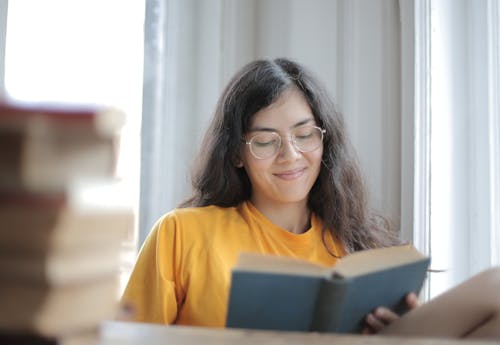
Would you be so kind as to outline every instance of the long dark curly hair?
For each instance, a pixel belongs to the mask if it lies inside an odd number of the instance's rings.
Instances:
[[[182,207],[215,205],[223,207],[235,206],[251,197],[251,183],[244,168],[237,167],[235,162],[239,160],[242,138],[249,128],[252,117],[255,113],[275,102],[285,90],[294,87],[303,93],[311,109],[318,126],[325,129],[322,163],[319,175],[309,194],[308,208],[323,220],[324,231],[331,231],[344,245],[347,252],[399,244],[399,240],[391,229],[388,220],[368,209],[365,189],[354,153],[348,140],[342,115],[336,111],[334,104],[323,87],[305,67],[288,59],[279,58],[272,60],[256,60],[243,67],[230,81],[218,101],[213,118],[202,143],[201,149],[195,160],[192,177],[193,195],[179,206]]]

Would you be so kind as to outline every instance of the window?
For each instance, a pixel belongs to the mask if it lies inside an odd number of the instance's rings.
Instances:
[[[125,111],[127,115],[127,122],[122,132],[121,151],[118,166],[118,174],[126,186],[128,195],[137,211],[139,195],[139,151],[142,104],[143,32],[145,1],[129,0],[84,0],[76,1],[54,0],[43,1],[31,0],[17,0],[8,2],[8,9],[5,66],[5,87],[10,96],[21,100],[36,101],[51,101],[71,103],[89,103],[115,106]],[[128,262],[132,266],[135,255],[129,255]],[[131,245],[130,253],[135,251],[135,240]]]
[[[431,274],[429,281],[429,297],[433,297],[486,268],[499,263],[499,242],[500,228],[498,216],[500,212],[499,194],[500,174],[499,168],[500,160],[499,94],[500,66],[499,6],[498,1],[483,0],[477,1],[426,0],[415,2],[416,53],[415,58],[415,117],[416,131],[415,164],[416,168],[415,201],[415,222],[414,239],[432,258],[432,268],[444,271]]]

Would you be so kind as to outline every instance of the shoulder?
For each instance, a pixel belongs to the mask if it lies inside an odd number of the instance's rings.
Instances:
[[[160,218],[159,222],[195,222],[197,223],[209,221],[216,221],[220,219],[232,218],[233,217],[238,217],[239,213],[236,207],[222,207],[211,205],[212,206],[199,207],[177,208],[169,212]]]
[[[165,234],[173,235],[174,233],[178,236],[204,236],[215,233],[219,230],[225,228],[229,225],[239,223],[243,220],[237,207],[204,206],[206,207],[200,207],[178,208],[171,211],[166,214],[159,219],[154,227],[154,231]]]
[[[227,250],[228,246],[233,246],[241,242],[241,236],[245,233],[246,223],[239,212],[238,207],[232,207],[226,208],[214,206],[208,206],[206,207],[184,208],[176,209],[166,214],[159,219],[148,237],[150,243],[149,248],[168,261],[171,255],[179,255],[187,261],[186,257],[194,255],[199,258],[202,253],[212,252],[217,247],[219,252]]]

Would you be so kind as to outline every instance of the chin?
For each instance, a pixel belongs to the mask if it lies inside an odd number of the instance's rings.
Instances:
[[[283,194],[278,198],[276,198],[276,200],[282,203],[289,203],[287,204],[294,203],[298,203],[307,202],[308,194],[304,194],[302,193],[300,194]]]

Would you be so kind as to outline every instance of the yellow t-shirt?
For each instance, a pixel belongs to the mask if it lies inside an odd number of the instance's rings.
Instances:
[[[236,207],[225,208],[214,206],[176,209],[159,219],[143,245],[121,301],[133,307],[135,321],[168,324],[178,324],[200,326],[223,327],[225,323],[230,284],[231,270],[241,252],[250,252],[279,255],[299,258],[332,267],[337,259],[330,255],[323,244],[321,237],[321,220],[313,215],[311,221],[311,228],[303,234],[295,234],[273,224],[266,218],[249,202],[244,202]],[[329,246],[338,257],[346,253],[340,244],[327,235],[326,239]]]

